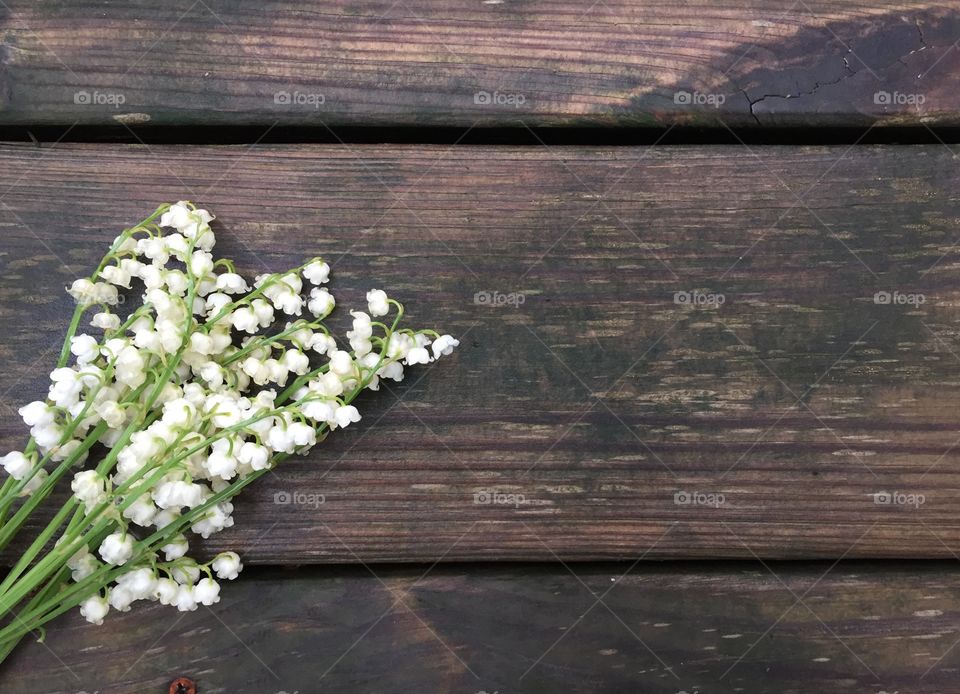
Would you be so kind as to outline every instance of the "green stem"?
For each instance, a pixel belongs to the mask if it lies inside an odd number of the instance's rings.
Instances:
[[[41,532],[0,584],[0,609],[6,607],[4,600],[6,593],[23,572],[33,561],[38,554],[47,544],[55,533],[66,520],[70,513],[76,506],[78,502],[72,496],[49,523],[45,529]]]
[[[33,494],[31,494],[10,520],[0,528],[0,550],[6,547],[16,534],[29,516],[46,498],[55,486],[57,482],[83,452],[91,447],[100,437],[106,429],[106,424],[101,422],[85,440],[83,445],[75,454],[64,460]]]

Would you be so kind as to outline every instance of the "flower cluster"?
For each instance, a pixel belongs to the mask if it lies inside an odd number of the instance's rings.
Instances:
[[[233,525],[233,496],[290,454],[304,454],[331,432],[361,420],[353,401],[364,389],[378,390],[382,378],[400,382],[408,366],[427,363],[452,352],[459,342],[448,335],[398,328],[404,308],[379,288],[367,292],[365,310],[351,310],[352,326],[342,347],[323,324],[337,303],[327,287],[331,268],[319,257],[287,272],[259,275],[250,286],[229,260],[214,258],[213,215],[186,202],[162,206],[153,216],[118,236],[93,276],[75,281],[67,291],[79,304],[46,398],[19,409],[32,437],[26,448],[0,458],[8,477],[0,489],[0,521],[20,502],[20,506],[0,530],[0,547],[8,543],[29,514],[60,480],[69,481],[73,495],[40,537],[57,542],[45,557],[34,545],[0,585],[0,609],[32,596],[21,614],[24,627],[34,628],[63,606],[78,605],[85,618],[99,625],[110,610],[126,611],[137,600],[153,600],[187,611],[219,601],[219,580],[234,580],[242,568],[239,555],[227,551],[204,563],[188,556],[191,534],[205,538]],[[139,306],[120,316],[121,295],[138,283],[143,286]],[[96,335],[77,332],[81,316],[91,313]],[[14,635],[13,626],[0,631],[0,643]]]

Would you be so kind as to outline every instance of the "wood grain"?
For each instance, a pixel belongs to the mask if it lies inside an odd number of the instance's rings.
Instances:
[[[960,656],[952,647],[958,639],[960,589],[955,564],[772,564],[693,564],[630,567],[626,565],[576,566],[574,575],[560,565],[499,567],[440,566],[424,575],[425,568],[378,568],[374,577],[361,567],[346,569],[254,570],[224,588],[220,604],[183,615],[160,605],[139,605],[127,614],[111,614],[103,627],[91,626],[74,613],[52,623],[45,645],[26,642],[0,670],[5,691],[20,694],[75,694],[78,690],[111,694],[160,694],[176,676],[192,677],[202,694],[249,692],[619,692],[738,691],[755,693],[804,694],[814,691],[939,693],[953,690]]]
[[[960,99],[951,76],[960,68],[960,3],[888,1],[867,4],[830,1],[698,0],[676,4],[609,0],[592,4],[563,0],[516,3],[497,0],[469,3],[427,1],[239,2],[207,0],[190,3],[131,2],[118,5],[82,0],[55,3],[11,0],[0,8],[0,124],[249,125],[453,125],[670,125],[753,127],[773,125],[960,125]]]
[[[464,340],[457,356],[361,403],[365,422],[333,437],[308,458],[292,460],[240,497],[236,527],[207,544],[209,549],[237,548],[253,563],[712,557],[952,557],[960,547],[960,449],[958,168],[948,147],[775,148],[707,147],[593,149],[287,146],[256,147],[6,146],[0,152],[9,185],[0,194],[2,412],[0,442],[13,448],[25,434],[12,409],[40,395],[71,306],[61,288],[92,266],[117,231],[163,201],[191,197],[219,214],[220,249],[249,273],[282,269],[320,252],[332,260],[340,307],[349,309],[371,285],[386,287],[407,304],[412,323],[440,326]],[[682,292],[724,295],[724,304],[676,303]],[[875,292],[888,292],[924,303],[875,304]],[[324,504],[285,502],[291,493],[322,495]],[[891,494],[891,503],[874,503],[880,492]],[[685,505],[683,493],[705,495]]]

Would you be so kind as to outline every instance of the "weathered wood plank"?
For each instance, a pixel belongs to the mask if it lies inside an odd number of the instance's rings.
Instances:
[[[51,624],[45,645],[27,642],[0,671],[5,691],[21,694],[74,694],[79,690],[109,694],[167,692],[166,685],[177,676],[192,677],[201,692],[498,692],[778,692],[953,692],[960,656],[952,647],[958,639],[960,585],[955,564],[806,564],[741,565],[737,564],[638,566],[625,575],[629,565],[573,566],[575,576],[561,566],[471,567],[403,568],[379,568],[375,577],[362,568],[253,571],[225,588],[219,605],[183,615],[161,605],[139,606],[127,614],[113,614],[103,627],[90,626],[74,613]]]
[[[464,338],[459,355],[392,391],[364,399],[365,422],[333,437],[309,458],[293,460],[240,498],[237,526],[208,545],[243,549],[251,562],[323,562],[652,557],[950,557],[960,546],[956,509],[960,498],[960,421],[958,167],[947,147],[595,149],[285,146],[247,148],[62,145],[50,150],[10,144],[0,148],[8,188],[0,191],[3,392],[0,443],[14,447],[25,433],[12,408],[39,395],[71,306],[61,287],[94,263],[115,232],[164,200],[192,197],[219,214],[221,249],[249,272],[285,268],[319,252],[333,259],[340,306],[348,309],[372,285],[387,287],[408,304],[412,321],[438,325]],[[720,307],[676,303],[677,291],[723,294]],[[877,291],[924,296],[920,305],[874,303]],[[681,492],[724,496],[719,506],[676,503]],[[325,504],[275,503],[275,494],[323,494]],[[517,299],[512,306],[482,303],[494,294]],[[877,492],[900,493],[892,504],[874,503]]]
[[[696,0],[679,4],[608,0],[594,4],[563,0],[517,3],[496,0],[474,3],[375,0],[371,2],[198,2],[191,5],[138,1],[120,6],[82,0],[55,3],[9,0],[0,11],[0,124],[149,124],[450,125],[697,125],[750,127],[772,125],[960,125],[960,97],[951,78],[960,68],[960,3],[890,1],[862,4],[835,1]]]

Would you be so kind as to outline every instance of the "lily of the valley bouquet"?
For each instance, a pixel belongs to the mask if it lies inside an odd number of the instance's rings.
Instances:
[[[331,268],[319,257],[283,273],[259,275],[250,287],[228,259],[214,259],[213,215],[186,202],[163,206],[139,224],[120,233],[90,278],[76,280],[68,290],[77,304],[46,398],[19,409],[32,434],[25,448],[0,458],[6,474],[0,489],[0,550],[14,544],[24,550],[0,584],[0,660],[25,636],[77,605],[85,619],[100,625],[111,610],[127,611],[136,600],[155,600],[185,612],[219,601],[220,580],[235,579],[242,567],[238,553],[224,552],[204,563],[188,556],[191,534],[206,538],[232,525],[233,497],[290,455],[306,453],[331,432],[361,419],[353,401],[365,389],[378,390],[380,379],[402,380],[406,367],[429,362],[452,351],[459,341],[433,331],[400,328],[404,308],[380,289],[368,291],[366,311],[351,311],[353,322],[343,348],[323,325],[336,303],[326,286]],[[58,488],[71,491],[59,510],[38,511]],[[21,533],[34,513],[49,521],[24,541]],[[143,287],[141,303],[121,300],[134,282]],[[97,334],[78,332],[85,321]]]

